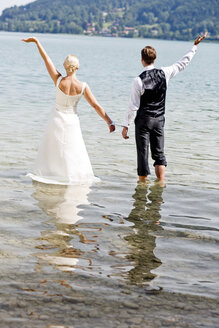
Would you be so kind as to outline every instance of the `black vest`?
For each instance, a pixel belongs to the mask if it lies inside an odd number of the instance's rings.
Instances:
[[[167,90],[165,74],[163,70],[159,69],[152,69],[145,71],[139,75],[143,83],[144,93],[141,97],[139,110],[137,112],[137,116],[140,117],[150,116],[151,117],[158,117],[165,114],[165,108],[166,88]]]

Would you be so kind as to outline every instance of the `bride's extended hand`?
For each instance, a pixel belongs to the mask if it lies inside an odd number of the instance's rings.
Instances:
[[[25,42],[28,43],[32,42],[37,43],[38,41],[38,39],[34,37],[30,37],[30,38],[20,40]]]
[[[115,124],[111,124],[110,126],[109,124],[109,129],[110,133],[114,132],[116,128],[115,129]]]

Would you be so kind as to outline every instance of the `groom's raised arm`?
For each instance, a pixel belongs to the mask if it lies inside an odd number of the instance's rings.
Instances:
[[[192,46],[192,47],[182,58],[172,65],[167,67],[162,67],[160,68],[164,71],[166,79],[166,83],[168,84],[169,80],[176,76],[177,74],[186,68],[186,67],[191,61],[197,50],[197,46],[195,45]]]
[[[206,33],[202,36],[200,36],[194,41],[194,45],[192,47],[182,58],[172,65],[167,67],[162,67],[160,68],[164,71],[166,79],[166,83],[168,84],[168,82],[171,78],[175,77],[178,73],[185,69],[186,67],[191,61],[197,50],[197,47],[199,43],[203,40],[204,40],[207,35],[207,32],[204,32]]]

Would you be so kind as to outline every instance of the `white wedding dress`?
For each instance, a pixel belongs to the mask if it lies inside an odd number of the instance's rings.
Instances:
[[[37,158],[34,165],[33,172],[28,174],[33,180],[49,184],[57,184],[66,185],[86,183],[99,180],[93,176],[94,175],[81,132],[79,118],[77,112],[77,105],[83,93],[87,83],[84,83],[80,94],[74,96],[70,96],[63,93],[59,87],[59,84],[62,77],[60,77],[57,82],[56,89],[56,104],[49,122],[38,152]]]

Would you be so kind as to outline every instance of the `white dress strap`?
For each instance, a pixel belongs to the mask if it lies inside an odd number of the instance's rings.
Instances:
[[[57,80],[56,85],[56,87],[58,87],[60,82],[62,78],[62,75],[60,75]]]
[[[82,90],[80,96],[82,96],[87,85],[86,82],[83,82],[82,85]]]

